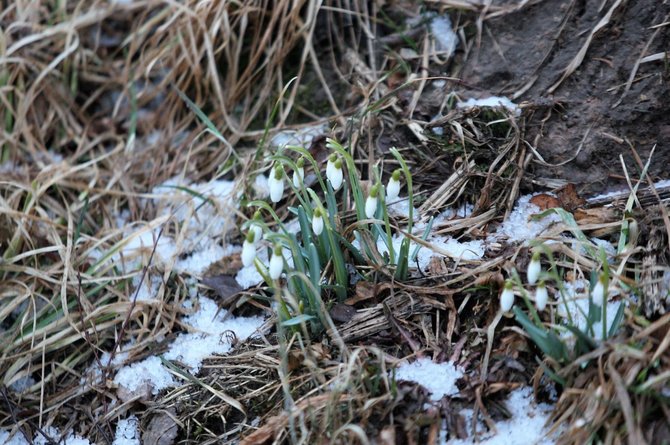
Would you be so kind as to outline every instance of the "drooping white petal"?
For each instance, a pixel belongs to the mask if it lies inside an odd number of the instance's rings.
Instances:
[[[398,199],[400,190],[400,181],[393,178],[390,178],[386,189],[387,201],[395,201]]]
[[[268,180],[270,191],[270,197],[272,202],[276,203],[282,200],[284,189],[284,183],[283,178],[276,179],[273,174]]]
[[[541,271],[541,264],[538,258],[534,255],[528,266],[527,273],[527,279],[529,284],[534,285],[537,281],[540,275]]]
[[[509,311],[512,307],[514,303],[514,294],[513,289],[511,284],[506,284],[504,289],[500,297],[500,305],[503,312]]]
[[[330,181],[332,187],[335,191],[339,189],[342,185],[343,181],[343,172],[341,168],[338,168],[334,166],[332,170],[332,172],[330,176],[328,176],[328,180]]]
[[[367,218],[374,218],[377,209],[378,203],[378,197],[368,196],[366,200],[365,207],[365,213]]]
[[[593,303],[599,307],[603,305],[606,297],[605,292],[603,280],[599,278],[593,290],[592,295],[592,299]]]
[[[280,254],[273,253],[269,265],[269,272],[270,276],[274,281],[280,277],[283,270],[284,262],[283,256]]]
[[[314,234],[318,236],[323,232],[324,224],[323,217],[321,216],[313,216],[312,221],[312,227]]]
[[[256,243],[261,240],[263,235],[262,228],[259,224],[253,223],[252,224],[250,228],[253,231],[254,235],[254,243]]]
[[[331,178],[336,167],[335,166],[335,162],[329,158],[327,162],[326,169],[326,176],[329,180]]]
[[[304,168],[299,168],[296,170],[294,170],[292,178],[293,183],[294,187],[299,188],[300,188],[304,180]]]
[[[535,303],[538,311],[543,311],[546,307],[548,300],[548,292],[544,282],[540,282],[537,287],[535,295]]]
[[[245,240],[243,244],[243,247],[241,256],[242,262],[245,267],[248,267],[252,265],[256,256],[256,247],[254,243],[249,241]]]

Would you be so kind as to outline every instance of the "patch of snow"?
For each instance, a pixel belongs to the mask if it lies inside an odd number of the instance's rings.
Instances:
[[[612,258],[616,256],[617,252],[615,246],[609,241],[594,237],[593,236],[590,240],[595,244],[598,249],[602,248],[605,252],[608,258]]]
[[[22,431],[17,431],[10,439],[10,432],[5,430],[0,429],[0,444],[9,445],[30,445],[21,432]]]
[[[446,442],[446,437],[442,437],[441,444],[452,445],[466,445],[478,443],[484,445],[552,445],[556,442],[551,438],[546,436],[548,432],[544,427],[553,409],[552,405],[533,403],[532,387],[522,387],[511,392],[506,402],[506,406],[511,415],[510,419],[496,422],[497,433],[487,432],[480,435],[477,442],[474,437],[463,440],[453,439]],[[465,416],[467,425],[466,431],[472,431],[473,415],[472,410],[464,410],[460,413]],[[484,431],[485,427],[482,421],[477,420],[478,431]]]
[[[192,327],[196,332],[180,334],[170,347],[164,358],[170,360],[177,360],[189,367],[190,373],[198,373],[202,362],[206,358],[215,354],[221,355],[229,352],[232,348],[232,340],[243,341],[253,335],[263,324],[264,318],[259,316],[253,317],[236,317],[232,316],[225,318],[228,314],[226,310],[220,309],[214,301],[204,297],[199,298],[200,307],[197,312],[184,318],[183,323]]]
[[[19,394],[27,390],[36,383],[35,379],[30,375],[26,375],[21,377],[10,384],[8,388],[12,391]]]
[[[437,16],[433,18],[430,24],[431,33],[435,39],[437,50],[446,53],[446,57],[451,57],[455,52],[458,42],[458,36],[454,31],[449,16],[445,14],[441,16]]]
[[[201,250],[196,251],[184,259],[178,260],[175,264],[174,271],[181,272],[199,276],[203,274],[212,264],[217,262],[242,250],[240,246],[229,245],[224,248],[219,245],[214,243]]]
[[[306,126],[296,130],[285,130],[278,133],[273,136],[270,141],[270,145],[276,148],[282,148],[288,145],[294,145],[304,147],[309,146],[314,138],[324,134],[327,130],[327,126],[323,123],[322,125]]]
[[[434,218],[433,224],[434,226],[445,221],[460,218],[466,218],[470,216],[474,210],[474,205],[467,203],[462,205],[456,209],[452,208],[447,208]]]
[[[140,445],[140,440],[139,421],[136,416],[132,415],[126,419],[122,419],[117,423],[114,440],[112,445]]]
[[[136,301],[151,301],[156,299],[162,280],[161,276],[157,275],[150,275],[148,272],[143,281],[142,279],[143,274],[141,273],[133,277],[133,283],[134,289],[130,295],[131,300],[136,294]],[[138,291],[138,286],[140,287]]]
[[[402,218],[409,218],[409,198],[400,198],[400,199],[391,203],[387,205],[387,211],[390,217],[391,216]],[[421,215],[418,209],[414,208],[413,211],[413,220],[416,221],[420,220]]]
[[[430,398],[434,401],[439,401],[444,396],[457,394],[459,391],[456,385],[456,381],[463,376],[463,372],[452,363],[448,362],[440,363],[435,363],[429,358],[419,358],[413,362],[401,364],[395,371],[395,376],[396,380],[403,380],[415,382],[426,388],[431,394]]]
[[[462,242],[450,237],[436,237],[427,241],[437,249],[443,252],[436,252],[426,247],[422,247],[417,254],[417,260],[422,271],[425,270],[433,257],[442,257],[447,256],[456,260],[467,260],[471,261],[480,259],[484,256],[485,250],[485,245],[483,241],[477,240]]]
[[[495,234],[489,236],[488,241],[493,242],[497,241],[499,237],[504,237],[513,242],[523,242],[525,244],[541,235],[550,225],[561,221],[561,218],[555,214],[551,214],[539,220],[534,220],[530,218],[535,214],[541,213],[540,208],[530,202],[531,198],[536,195],[524,195],[519,198],[513,210],[508,217],[498,228]]]
[[[480,99],[471,98],[466,101],[457,103],[457,108],[470,108],[474,107],[499,108],[501,107],[513,112],[517,116],[521,116],[521,109],[509,99],[505,97],[493,96]]]
[[[226,310],[220,310],[214,301],[204,297],[200,297],[198,310],[183,319],[183,323],[191,327],[194,332],[180,334],[171,345],[163,357],[168,360],[177,360],[186,365],[191,373],[197,374],[204,359],[215,354],[225,354],[232,349],[233,340],[244,341],[256,332],[263,325],[264,317],[229,317]],[[114,379],[115,383],[133,393],[140,391],[148,385],[154,395],[166,388],[177,385],[175,379],[169,371],[163,366],[160,357],[152,356],[142,361],[126,366],[119,370]]]
[[[61,440],[56,443],[59,445],[91,445],[88,439],[83,438],[75,434],[70,433],[65,435]],[[54,427],[47,427],[42,429],[49,437],[51,439],[55,441],[59,439],[61,435],[58,429]],[[33,440],[34,445],[49,445],[54,442],[51,442],[41,434],[37,432]]]

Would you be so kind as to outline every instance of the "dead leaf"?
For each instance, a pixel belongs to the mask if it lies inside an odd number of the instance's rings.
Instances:
[[[584,206],[586,204],[586,200],[578,195],[575,185],[573,183],[569,183],[556,192],[560,201],[564,209],[570,212],[573,212],[577,209]]]
[[[362,301],[368,300],[376,297],[381,289],[388,286],[374,284],[374,283],[363,281],[359,281],[356,285],[355,292],[355,296],[347,299],[343,302],[346,304],[352,306]]]
[[[619,220],[619,216],[614,208],[600,207],[595,208],[585,209],[577,209],[574,213],[575,220],[581,225],[592,224],[599,224],[618,221]]]
[[[263,445],[275,439],[279,432],[285,428],[288,420],[288,416],[285,412],[281,414],[269,418],[266,423],[257,430],[244,438],[240,441],[240,445]]]
[[[153,416],[142,436],[142,443],[146,445],[172,445],[177,437],[178,427],[172,415],[167,412],[160,412]]]
[[[232,275],[218,275],[205,277],[201,281],[203,284],[213,289],[219,297],[223,299],[224,304],[229,302],[232,297],[243,290]]]
[[[329,312],[332,319],[337,322],[344,323],[349,322],[357,312],[355,308],[347,304],[337,303],[331,308]]]
[[[531,198],[530,201],[533,204],[539,207],[542,211],[553,208],[561,208],[561,202],[557,198],[547,194],[542,193]]]

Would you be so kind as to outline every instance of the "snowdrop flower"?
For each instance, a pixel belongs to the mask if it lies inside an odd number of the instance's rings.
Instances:
[[[512,307],[514,303],[514,299],[513,284],[510,280],[507,280],[504,285],[504,289],[500,297],[500,305],[503,312],[509,311]]]
[[[326,169],[326,175],[331,184],[334,190],[338,190],[341,186],[343,181],[342,162],[336,154],[333,154],[329,157]]]
[[[365,214],[367,218],[374,218],[377,209],[379,198],[378,199],[379,191],[379,185],[377,184],[372,187],[370,191],[369,195],[366,200],[365,207]]]
[[[548,293],[544,281],[540,281],[537,286],[535,297],[535,303],[538,311],[543,311],[547,305],[548,299]]]
[[[605,279],[605,275],[601,274],[592,292],[592,300],[594,304],[601,308],[604,303],[606,298],[605,286],[604,285]]]
[[[248,267],[252,265],[256,256],[255,233],[253,229],[248,232],[245,240],[244,240],[242,252],[241,256],[242,262],[245,267]]]
[[[395,201],[398,199],[400,190],[400,180],[401,170],[397,168],[393,173],[391,177],[388,182],[386,190],[386,201]]]
[[[275,245],[272,256],[270,260],[269,267],[269,272],[270,276],[273,280],[277,280],[280,277],[283,270],[284,263],[284,259],[282,253],[282,249],[281,245]]]
[[[527,280],[530,285],[534,285],[537,281],[541,272],[540,256],[540,252],[536,251],[532,256],[532,258],[528,266],[527,273]]]
[[[254,214],[251,222],[250,229],[254,234],[253,242],[255,243],[262,239],[263,234],[262,231],[262,226],[260,225],[261,215],[260,210],[257,210]]]
[[[298,168],[294,170],[292,178],[293,184],[295,188],[300,188],[304,180],[304,165],[305,161],[304,157],[300,157],[297,162],[296,166]]]
[[[275,167],[268,180],[270,191],[270,197],[273,203],[280,202],[283,196],[284,186],[284,182],[283,177],[284,173],[283,168],[278,163]]]
[[[317,207],[314,211],[312,221],[312,228],[315,235],[319,236],[322,232],[324,227],[324,223],[322,214],[321,209]]]

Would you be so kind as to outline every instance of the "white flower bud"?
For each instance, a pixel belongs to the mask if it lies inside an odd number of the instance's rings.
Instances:
[[[504,289],[500,297],[500,301],[501,311],[505,312],[509,311],[512,307],[514,303],[515,298],[513,288],[513,284],[511,281],[507,280],[504,285]]]
[[[530,285],[534,285],[537,281],[540,275],[541,271],[540,252],[535,252],[533,255],[531,260],[528,266],[527,273],[527,280]]]
[[[388,182],[386,190],[386,201],[395,201],[398,199],[400,190],[400,176],[401,170],[395,170],[392,175]]]
[[[535,297],[535,303],[538,311],[543,311],[546,307],[548,300],[548,292],[545,285],[544,281],[540,281],[537,286]]]
[[[243,244],[243,248],[241,256],[242,262],[245,267],[251,266],[254,262],[256,255],[255,234],[253,230],[250,230]]]
[[[272,256],[270,260],[269,267],[269,272],[270,276],[273,280],[277,280],[281,275],[284,265],[284,259],[282,253],[282,247],[278,245],[274,247]]]
[[[314,212],[312,220],[312,228],[315,235],[319,236],[322,232],[324,227],[324,223],[323,218],[321,214],[321,211],[318,207]]]
[[[326,169],[326,173],[327,177],[331,184],[333,190],[337,190],[341,187],[343,180],[342,161],[337,157],[338,156],[334,154],[329,157]]]
[[[592,299],[593,303],[599,307],[602,307],[607,298],[605,288],[604,286],[605,276],[601,274],[593,290],[592,295]]]
[[[375,184],[371,189],[369,195],[366,200],[365,207],[365,214],[367,218],[374,218],[378,206],[378,202],[379,186]]]
[[[270,191],[270,197],[272,202],[276,203],[282,200],[284,189],[283,170],[281,166],[277,165],[274,169],[268,180],[268,183]]]
[[[293,184],[295,188],[300,188],[304,180],[304,158],[301,157],[296,164],[297,168],[298,169],[294,170],[292,178]]]

